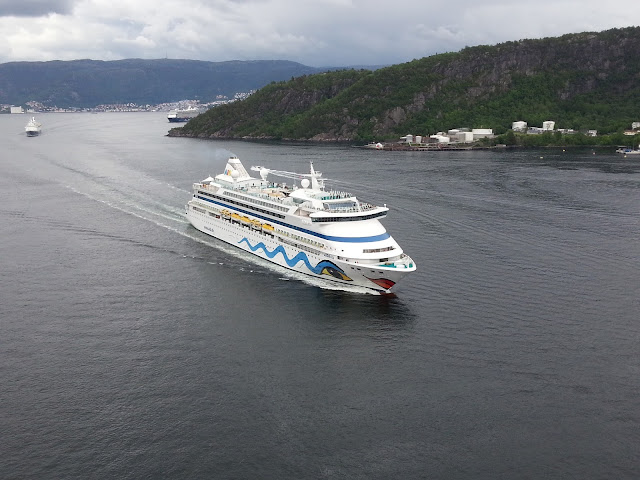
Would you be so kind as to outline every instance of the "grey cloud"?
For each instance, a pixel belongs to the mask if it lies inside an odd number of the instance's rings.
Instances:
[[[34,17],[45,16],[52,13],[63,14],[69,14],[73,11],[74,0],[0,0],[0,17],[12,16],[21,17]]]
[[[456,51],[466,46],[495,43],[526,38],[540,38],[584,31],[596,31],[629,25],[630,19],[640,16],[640,3],[627,0],[609,0],[609,8],[601,10],[601,0],[540,0],[534,3],[503,0],[459,0],[454,8],[437,9],[435,0],[396,0],[392,6],[385,0],[63,0],[0,0],[0,35],[6,46],[0,49],[0,62],[13,61],[88,58],[108,60],[122,58],[184,58],[217,61],[227,60],[286,59],[314,66],[376,65],[401,63],[437,53]],[[21,16],[18,22],[7,15]],[[574,7],[580,1],[581,8]]]

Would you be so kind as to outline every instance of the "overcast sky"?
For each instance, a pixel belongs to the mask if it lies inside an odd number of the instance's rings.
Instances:
[[[597,31],[640,24],[640,0],[459,0],[455,1],[405,0],[0,0],[0,62],[89,59],[110,60],[129,58],[166,58],[216,61],[268,59],[292,60],[311,66],[333,66],[397,64],[437,53],[459,50],[464,47],[527,38],[538,38],[587,31]]]

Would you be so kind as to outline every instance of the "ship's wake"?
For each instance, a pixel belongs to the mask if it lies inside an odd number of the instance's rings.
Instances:
[[[106,189],[104,184],[91,188],[91,193],[69,185],[65,187],[86,198],[140,219],[211,248],[226,256],[255,266],[279,275],[278,279],[282,281],[298,280],[306,284],[327,290],[348,292],[353,293],[379,295],[379,292],[359,286],[347,284],[338,284],[331,281],[294,271],[278,265],[203,233],[192,227],[182,211],[173,206],[149,199],[128,197],[120,190]],[[205,261],[211,265],[229,265],[236,262],[215,261],[196,255],[191,255],[175,252],[185,258]],[[235,267],[248,273],[263,273],[259,270],[255,271],[236,264]],[[315,267],[309,266],[312,271]]]

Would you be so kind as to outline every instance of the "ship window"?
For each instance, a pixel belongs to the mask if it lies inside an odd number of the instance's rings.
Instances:
[[[338,202],[334,203],[325,203],[323,204],[325,209],[329,210],[333,210],[352,209],[357,207],[357,204],[353,202]]]
[[[233,204],[240,206],[244,208],[263,213],[279,218],[285,218],[284,215],[270,211],[250,205],[231,199],[219,197],[219,196],[201,192],[204,195],[214,198],[222,200],[225,202]],[[201,197],[197,197],[203,200],[208,200]],[[273,207],[270,204],[269,207]],[[284,208],[283,211],[287,211]]]
[[[363,253],[372,253],[390,251],[394,249],[393,245],[388,247],[386,247],[375,249],[363,249]]]

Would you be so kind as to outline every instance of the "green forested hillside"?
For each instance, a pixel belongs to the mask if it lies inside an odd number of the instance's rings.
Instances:
[[[288,136],[304,137],[304,128],[314,128],[318,123],[313,119],[314,125],[308,125],[308,112],[329,107],[339,101],[340,94],[368,74],[368,71],[345,70],[332,73],[298,77],[287,82],[273,82],[245,100],[220,106],[191,120],[188,124],[188,130],[195,133],[218,132],[217,136],[230,137],[244,137],[281,138],[284,132],[292,132]]]
[[[441,54],[373,71],[344,71],[304,76],[290,81],[270,84],[245,101],[214,109],[192,120],[181,129],[171,131],[171,135],[236,138],[242,137],[295,139],[364,141],[390,139],[409,133],[426,135],[456,127],[493,128],[496,133],[506,133],[513,121],[522,120],[540,127],[545,120],[555,120],[557,128],[597,130],[601,133],[614,132],[630,127],[631,121],[640,121],[640,38],[640,27],[632,27],[596,33],[571,34],[556,38],[514,41],[492,46],[470,47],[456,53]]]

